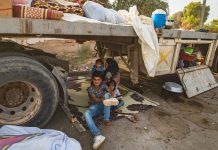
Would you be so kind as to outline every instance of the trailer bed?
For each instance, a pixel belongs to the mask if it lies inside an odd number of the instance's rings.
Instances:
[[[0,18],[0,36],[38,36],[49,37],[66,38],[70,38],[78,36],[85,36],[89,38],[94,36],[99,37],[121,37],[125,38],[126,37],[133,38],[137,36],[132,26],[126,25],[120,25],[105,23],[100,23],[80,22],[82,21],[75,22],[71,22],[60,20],[48,20],[34,19],[12,18]],[[188,31],[176,30],[170,30],[164,29],[158,33],[159,37],[169,38],[200,39],[217,39],[217,34],[213,33],[208,33]]]

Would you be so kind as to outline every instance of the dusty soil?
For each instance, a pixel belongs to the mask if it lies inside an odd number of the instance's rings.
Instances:
[[[128,74],[122,72],[122,83],[128,87],[140,92],[145,96],[160,103],[160,106],[155,107],[137,115],[140,120],[136,123],[129,122],[126,118],[114,121],[112,126],[108,127],[101,125],[102,134],[106,136],[107,140],[98,150],[106,150],[110,149],[119,150],[133,150],[131,149],[144,150],[174,149],[189,150],[214,150],[218,149],[218,112],[218,87],[212,90],[187,100],[184,95],[177,97],[169,97],[166,99],[161,98],[161,87],[165,81],[170,81],[179,82],[178,78],[173,75],[158,77],[152,79],[141,76],[140,79],[141,86],[133,87],[129,81]],[[84,150],[90,150],[92,145],[93,138],[89,132],[79,133],[69,122],[62,110],[59,107],[54,117],[46,127],[63,131],[70,136],[78,140],[81,144]],[[147,126],[147,130],[143,129]]]

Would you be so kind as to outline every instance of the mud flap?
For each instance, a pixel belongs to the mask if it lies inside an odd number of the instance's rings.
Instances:
[[[177,72],[179,76],[181,82],[183,86],[188,98],[195,96],[201,93],[205,92],[218,86],[218,85],[212,73],[208,67],[209,66],[203,65],[205,66],[198,66],[187,68],[181,69],[177,69]]]

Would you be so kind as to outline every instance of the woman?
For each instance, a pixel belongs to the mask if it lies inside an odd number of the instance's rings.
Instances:
[[[115,75],[119,73],[119,68],[118,64],[115,60],[111,58],[107,58],[105,64],[105,74],[104,79],[106,82],[113,78]]]

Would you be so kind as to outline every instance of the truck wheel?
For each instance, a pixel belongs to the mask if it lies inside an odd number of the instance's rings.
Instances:
[[[52,74],[42,65],[38,62],[28,57],[16,55],[12,56],[0,55],[0,125],[9,124],[18,125],[37,126],[41,127],[45,125],[49,121],[53,115],[56,109],[58,102],[58,96],[59,96],[57,84]]]

